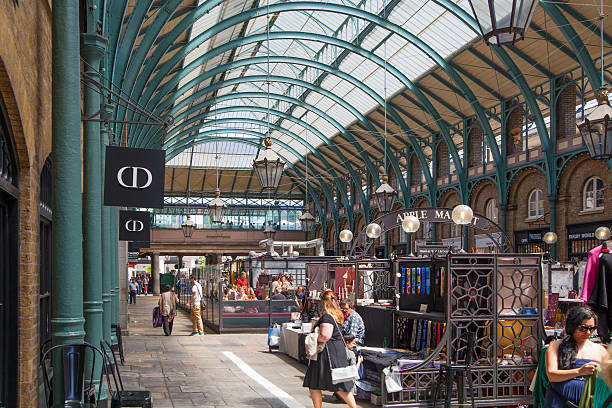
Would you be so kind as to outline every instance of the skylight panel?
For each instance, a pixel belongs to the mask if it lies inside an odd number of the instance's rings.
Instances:
[[[358,88],[354,88],[354,89],[343,97],[343,99],[353,106],[359,111],[363,113],[367,112],[377,106],[377,103],[364,92]]]
[[[338,104],[333,105],[327,112],[327,113],[338,122],[345,128],[352,122],[355,120],[355,117],[345,108]]]

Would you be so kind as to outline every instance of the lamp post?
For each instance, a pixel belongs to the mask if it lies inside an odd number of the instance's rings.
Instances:
[[[344,243],[345,245],[343,246],[345,246],[352,241],[353,237],[353,233],[349,230],[347,229],[345,229],[340,232],[339,237],[340,241]],[[346,248],[344,248],[344,249],[346,253]]]
[[[558,235],[554,232],[551,231],[544,234],[543,239],[544,243],[551,247],[558,241]],[[552,261],[552,259],[549,260]]]
[[[408,235],[410,239],[410,252],[408,256],[414,257],[413,249],[413,243],[412,234],[416,232],[420,227],[420,222],[418,218],[412,215],[405,217],[402,221],[402,228]]]
[[[463,225],[471,224],[473,217],[473,210],[467,205],[458,205],[454,207],[451,215],[452,219],[455,224],[461,225],[461,231],[462,229],[461,238],[461,248],[459,252],[466,252],[464,248],[464,240],[463,236],[464,234]]]
[[[538,2],[538,0],[512,0],[511,2],[496,0],[469,0],[470,7],[475,18],[484,41],[489,45],[500,46],[508,43],[512,44],[524,38]]]
[[[611,235],[611,230],[607,227],[601,226],[603,227],[598,227],[595,231],[595,236],[598,240],[603,241],[605,241],[609,239]]]

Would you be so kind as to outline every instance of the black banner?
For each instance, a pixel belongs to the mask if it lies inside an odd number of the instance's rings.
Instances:
[[[111,206],[120,206],[154,208],[163,208],[165,167],[165,151],[147,149],[106,146],[104,198],[104,205]]]
[[[150,213],[145,211],[120,211],[119,220],[119,239],[126,241],[150,241]]]

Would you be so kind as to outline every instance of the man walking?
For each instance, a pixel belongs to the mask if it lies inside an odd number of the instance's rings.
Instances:
[[[194,276],[192,274],[189,279],[191,284],[193,295],[190,301],[186,304],[186,308],[191,306],[191,318],[193,326],[193,332],[190,334],[193,336],[201,336],[204,334],[203,325],[201,317],[201,310],[202,288],[200,284],[196,281]]]
[[[131,280],[128,286],[129,290],[129,303],[131,304],[135,304],[136,302],[136,296],[138,289],[138,287],[135,282],[134,278],[131,278]]]

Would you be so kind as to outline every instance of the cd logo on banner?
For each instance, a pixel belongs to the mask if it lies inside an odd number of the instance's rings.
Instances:
[[[119,169],[117,176],[117,180],[120,185],[127,188],[140,189],[144,189],[150,186],[153,180],[152,173],[147,168],[141,167],[127,166]],[[131,184],[126,184],[123,179],[123,174],[127,169],[132,169],[132,177]],[[139,171],[143,171],[146,175],[147,179],[146,183],[142,186],[138,185],[138,175]]]
[[[143,231],[144,227],[144,223],[138,220],[128,220],[125,224],[125,229],[130,232],[138,232]]]

